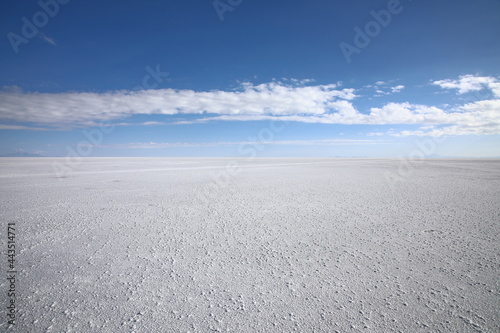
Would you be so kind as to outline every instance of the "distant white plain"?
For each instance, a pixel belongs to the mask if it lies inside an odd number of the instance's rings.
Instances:
[[[65,159],[37,158],[0,158],[1,252],[6,250],[6,227],[8,222],[17,222],[18,318],[14,332],[499,332],[500,160],[425,160],[396,181],[386,175],[397,175],[401,161],[388,159],[274,159],[176,158],[87,158],[64,177],[56,177],[51,164]],[[5,301],[7,282],[3,277],[0,281],[1,299]],[[6,316],[2,310],[0,332],[6,329]]]

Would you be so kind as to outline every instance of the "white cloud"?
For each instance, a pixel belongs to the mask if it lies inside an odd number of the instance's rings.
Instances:
[[[405,87],[404,85],[396,85],[398,86],[391,87],[392,93],[398,93],[402,91]]]
[[[224,115],[196,120],[191,123],[197,123],[211,121],[239,121],[262,120],[275,120],[301,122],[307,123],[342,124],[387,125],[387,124],[426,125],[418,132],[385,133],[393,136],[410,135],[437,135],[436,130],[430,130],[433,126],[440,125],[449,127],[446,133],[450,135],[475,134],[479,135],[500,134],[500,100],[488,100],[468,104],[453,112],[448,112],[436,107],[406,103],[390,103],[380,108],[371,108],[369,114],[360,113],[347,101],[341,101],[329,104],[336,112],[317,115],[288,115],[284,116],[262,115]]]
[[[239,91],[224,91],[218,90],[203,92],[170,89],[97,93],[74,92],[50,94],[46,93],[25,93],[17,89],[0,90],[0,119],[5,123],[0,129],[25,129],[42,130],[47,127],[64,128],[90,126],[95,126],[104,121],[112,121],[119,126],[138,126],[171,125],[214,122],[215,121],[251,121],[274,120],[309,123],[336,124],[376,125],[399,124],[428,126],[412,132],[386,133],[388,135],[434,135],[441,132],[455,135],[468,134],[500,134],[500,99],[483,100],[446,110],[433,106],[408,103],[387,103],[381,107],[371,108],[366,112],[361,112],[351,103],[357,96],[354,89],[340,89],[338,84],[303,86],[286,85],[280,82],[274,82],[257,85],[243,82]],[[465,76],[456,81],[450,80],[435,81],[447,89],[453,87],[463,92],[474,88],[476,83],[494,90],[497,82],[491,78]],[[168,122],[149,120],[138,123],[126,119],[134,115],[178,115],[178,119]],[[390,88],[394,93],[405,88],[402,84]],[[196,115],[196,119],[188,120],[182,117],[186,114]],[[296,80],[296,83],[305,84],[310,82]]]
[[[426,113],[429,120],[433,119],[435,124],[430,126],[421,126],[418,130],[412,131],[405,130],[398,133],[386,133],[384,134],[395,136],[436,136],[459,135],[489,135],[500,134],[500,100],[486,100],[467,104],[461,107],[459,111],[451,113],[442,114],[437,108],[434,112]],[[428,116],[433,113],[434,117]],[[426,123],[432,123],[431,121]]]
[[[255,145],[329,145],[327,146],[334,145],[336,146],[341,145],[366,145],[387,144],[389,141],[381,140],[367,140],[345,139],[326,139],[324,140],[287,140],[265,141],[249,141],[227,142],[207,142],[203,143],[197,142],[193,143],[183,142],[170,143],[166,142],[138,142],[122,144],[108,145],[100,145],[101,148],[128,149],[151,149],[164,148],[187,147],[200,147],[223,146]]]
[[[401,92],[405,87],[404,85],[388,86],[392,82],[390,81],[378,81],[371,85],[367,85],[363,87],[366,88],[372,88],[374,89],[376,93],[375,97],[379,97],[384,95],[388,95]]]
[[[488,76],[462,75],[464,76],[460,76],[458,80],[453,80],[449,79],[434,81],[433,84],[439,86],[444,89],[458,89],[458,94],[463,94],[469,92],[475,91],[479,91],[483,89],[487,89],[491,90],[495,97],[500,97],[500,81],[497,80],[497,78]]]
[[[335,112],[327,112],[317,115],[286,115],[282,116],[268,115],[227,115],[205,118],[201,120],[196,120],[193,122],[203,122],[220,120],[229,121],[270,120],[296,121],[310,123],[341,124],[368,124],[375,125],[398,124],[461,124],[492,123],[500,121],[500,100],[491,100],[478,102],[466,105],[456,112],[448,112],[436,107],[406,103],[389,103],[380,108],[371,108],[368,114],[362,113],[355,109],[351,102],[347,101],[340,101],[328,104]]]
[[[156,114],[170,115],[183,114],[254,115],[262,115],[323,114],[330,103],[335,102],[340,99],[351,100],[356,97],[353,89],[338,89],[336,84],[296,87],[274,83],[255,85],[244,83],[241,91],[218,91],[198,92],[190,90],[163,89],[159,90],[125,91],[118,91],[103,93],[74,92],[68,93],[25,93],[13,91],[0,92],[0,119],[4,120],[28,122],[51,125],[92,125],[97,121],[116,120],[139,114],[147,115]]]

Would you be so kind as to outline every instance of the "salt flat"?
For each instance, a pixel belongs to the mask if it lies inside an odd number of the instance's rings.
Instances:
[[[499,306],[500,160],[428,160],[405,170],[397,159],[256,159],[252,161],[227,158],[87,158],[63,175],[54,173],[52,162],[65,163],[63,158],[1,158],[0,164],[1,218],[1,249],[6,249],[6,224],[16,222],[18,283],[18,319],[13,331],[26,332],[498,332],[500,323]],[[7,280],[1,279],[2,299],[6,297]],[[3,314],[0,330],[7,328]]]

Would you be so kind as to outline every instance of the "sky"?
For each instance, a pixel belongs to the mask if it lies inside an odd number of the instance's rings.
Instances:
[[[496,0],[275,0],[147,0],[139,1],[49,0],[33,1],[3,0],[0,7],[0,156],[63,156],[270,157],[384,157],[413,159],[427,157],[500,157],[500,1]]]

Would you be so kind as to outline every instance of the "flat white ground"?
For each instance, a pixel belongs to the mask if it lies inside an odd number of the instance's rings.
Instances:
[[[5,254],[7,222],[16,222],[17,260],[18,321],[12,331],[21,332],[459,332],[499,332],[499,307],[500,160],[431,160],[405,167],[400,160],[353,159],[257,159],[251,162],[244,159],[88,158],[64,175],[53,173],[53,161],[65,164],[64,159],[24,158],[2,158],[0,162],[1,251]],[[3,310],[6,303],[7,280],[2,278],[0,284]],[[0,331],[6,330],[5,317],[2,313]],[[5,271],[6,259],[3,255],[1,268]]]

